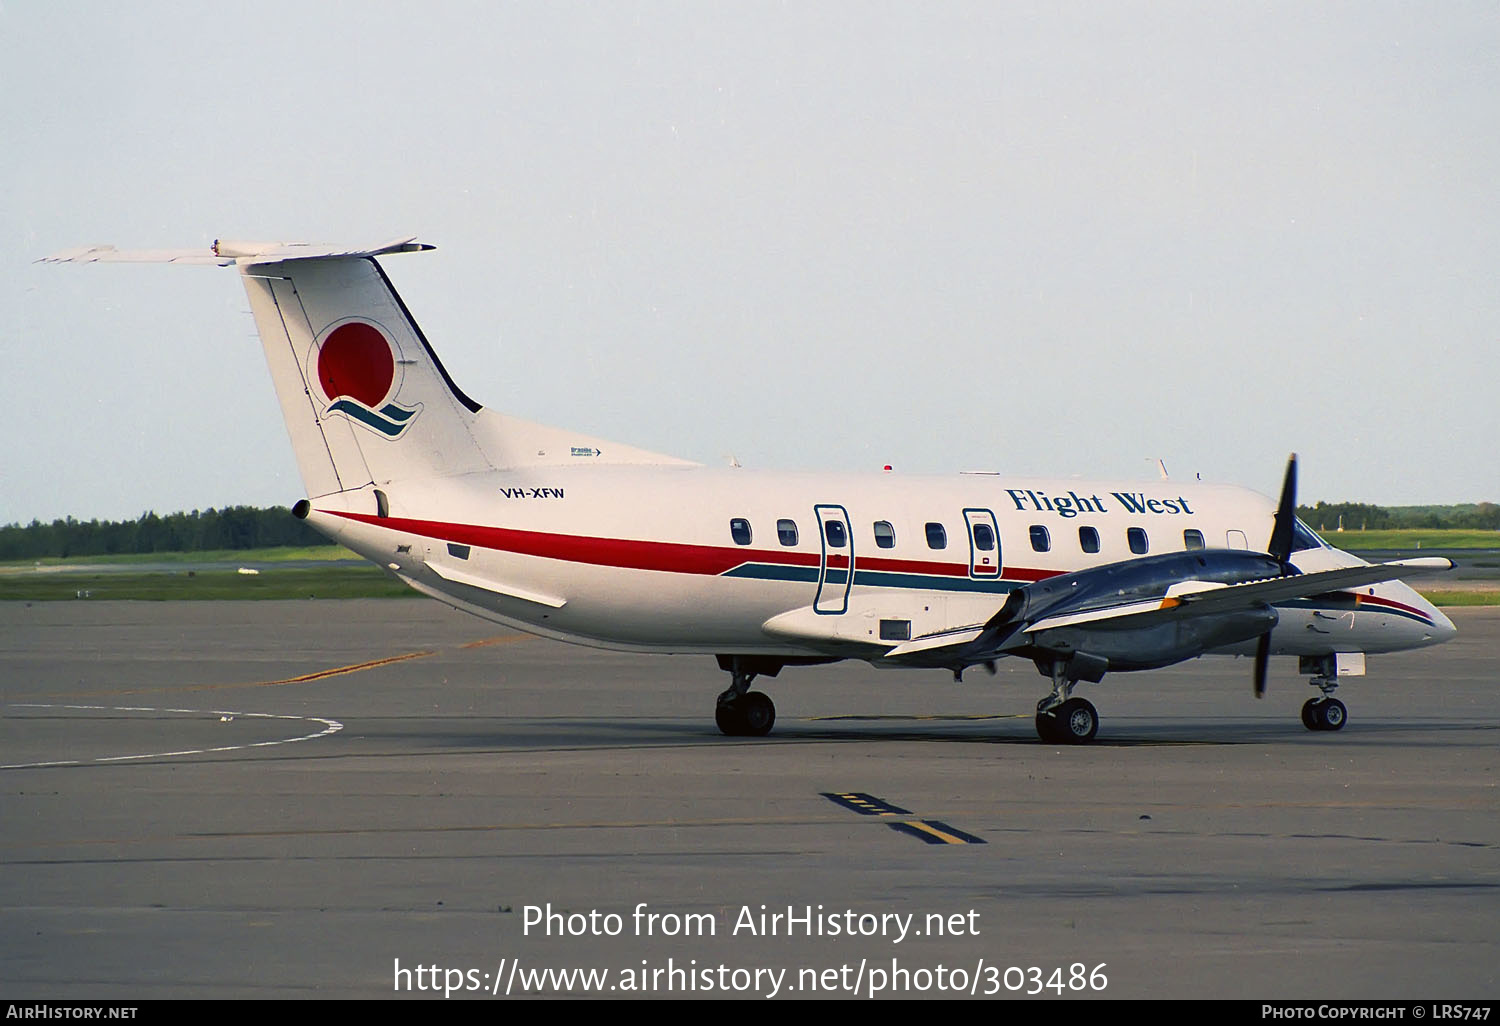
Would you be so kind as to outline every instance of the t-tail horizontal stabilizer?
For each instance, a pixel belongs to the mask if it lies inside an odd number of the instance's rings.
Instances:
[[[414,235],[371,246],[336,246],[325,244],[270,242],[238,242],[217,240],[207,249],[118,250],[113,245],[95,245],[65,250],[42,258],[38,262],[61,263],[94,263],[98,262],[206,264],[223,266],[314,259],[362,258],[388,254],[433,250],[434,246],[416,242]]]

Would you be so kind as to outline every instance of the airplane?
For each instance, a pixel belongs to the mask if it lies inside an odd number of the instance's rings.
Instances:
[[[160,262],[236,266],[248,296],[306,491],[292,513],[427,596],[486,619],[541,636],[619,651],[714,655],[731,684],[716,697],[715,723],[726,736],[765,736],[775,725],[775,704],[751,683],[785,669],[856,658],[876,667],[963,671],[1008,657],[1030,659],[1052,688],[1036,705],[1036,734],[1051,744],[1087,743],[1098,734],[1098,710],[1073,689],[1112,672],[1152,670],[1210,653],[1254,656],[1253,692],[1263,696],[1269,656],[1294,654],[1318,693],[1301,708],[1307,730],[1338,731],[1348,711],[1334,695],[1342,677],[1364,675],[1366,655],[1441,643],[1457,633],[1450,619],[1397,578],[1452,569],[1449,559],[1409,559],[1371,565],[1324,542],[1295,516],[1297,463],[1293,454],[1277,501],[1243,488],[1201,483],[1019,479],[998,472],[948,475],[772,473],[703,465],[563,429],[527,422],[481,406],[455,384],[376,258],[434,249],[409,237],[365,247],[216,241],[209,250],[122,251],[95,245],[42,258],[50,262]]]

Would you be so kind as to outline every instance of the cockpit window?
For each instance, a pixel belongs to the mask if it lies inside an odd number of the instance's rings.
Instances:
[[[1292,551],[1298,551],[1328,547],[1301,519],[1295,521]]]

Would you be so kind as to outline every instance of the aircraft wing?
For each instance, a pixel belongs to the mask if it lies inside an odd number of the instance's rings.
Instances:
[[[1436,557],[1392,561],[1378,564],[1354,566],[1227,585],[1210,582],[1184,582],[1171,588],[1161,599],[1125,603],[1077,613],[1046,617],[1025,627],[1023,632],[1033,634],[1056,628],[1087,623],[1110,625],[1131,618],[1173,612],[1180,616],[1195,616],[1246,609],[1259,605],[1329,593],[1333,591],[1423,574],[1447,571],[1455,565],[1449,559]]]
[[[980,655],[993,656],[1028,645],[1035,635],[1054,629],[1090,624],[1106,628],[1137,626],[1152,618],[1184,618],[1234,612],[1296,598],[1310,597],[1348,588],[1451,569],[1453,561],[1443,558],[1419,558],[1296,574],[1232,584],[1195,580],[1181,581],[1171,586],[1162,597],[1072,611],[1064,609],[1028,623],[1009,622],[1003,611],[986,624],[967,624],[929,632],[888,649],[885,659],[928,662],[945,651],[977,645],[987,635],[995,645]]]

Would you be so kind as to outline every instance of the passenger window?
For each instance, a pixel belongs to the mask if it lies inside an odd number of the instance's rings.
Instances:
[[[1086,553],[1098,553],[1100,549],[1100,538],[1096,528],[1084,526],[1079,528],[1079,541],[1082,551]]]
[[[731,535],[736,545],[750,545],[752,538],[752,532],[748,520],[741,518],[733,518],[730,522]]]
[[[1196,529],[1186,529],[1184,532],[1184,540],[1186,549],[1190,550],[1201,549],[1205,548],[1205,540],[1201,531]]]
[[[1131,552],[1137,554],[1146,554],[1149,550],[1148,538],[1145,529],[1137,527],[1130,527],[1127,532],[1128,541]]]
[[[877,546],[881,548],[893,548],[895,544],[895,537],[892,525],[884,520],[874,524],[874,535]]]
[[[1030,529],[1030,539],[1033,550],[1039,552],[1046,552],[1050,550],[1050,537],[1046,526],[1032,525]]]
[[[926,538],[930,549],[939,550],[946,548],[946,532],[944,526],[940,523],[930,522],[925,525]]]
[[[778,538],[781,545],[790,547],[798,545],[799,535],[795,521],[788,519],[778,519],[777,524]]]
[[[826,541],[831,548],[844,548],[847,541],[847,534],[844,524],[840,521],[828,521],[824,523]]]
[[[994,532],[988,524],[973,524],[973,536],[976,549],[983,551],[993,551],[995,547]]]

